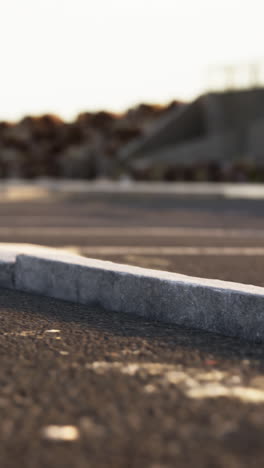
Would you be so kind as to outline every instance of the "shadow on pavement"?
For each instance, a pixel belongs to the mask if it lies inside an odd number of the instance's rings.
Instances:
[[[259,366],[264,360],[264,349],[262,344],[249,342],[235,338],[227,337],[202,331],[159,322],[147,321],[139,317],[135,318],[117,313],[110,313],[100,309],[35,295],[14,291],[0,289],[0,306],[2,321],[3,323],[3,314],[2,310],[8,313],[5,318],[12,321],[12,327],[19,326],[42,329],[48,325],[52,328],[64,328],[64,335],[76,336],[76,344],[79,345],[78,336],[85,335],[91,332],[97,332],[99,348],[100,341],[109,341],[117,339],[124,339],[133,345],[143,342],[145,348],[149,346],[168,352],[155,356],[159,359],[176,358],[176,354],[181,350],[189,362],[188,353],[195,354],[201,360],[220,359],[225,361],[247,359],[258,361]]]

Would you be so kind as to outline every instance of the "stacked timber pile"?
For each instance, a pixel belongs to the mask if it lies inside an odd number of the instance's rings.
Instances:
[[[17,123],[0,122],[0,178],[25,178],[30,179],[38,177],[47,177],[93,179],[100,177],[119,178],[126,172],[120,165],[117,159],[117,154],[121,147],[133,140],[142,136],[149,131],[157,119],[166,114],[180,104],[174,101],[168,106],[159,106],[143,104],[129,110],[125,114],[118,115],[107,112],[87,113],[80,114],[74,122],[65,122],[56,116],[52,115],[45,115],[38,117],[27,116]]]
[[[160,165],[150,158],[145,162],[135,160],[134,164],[128,164],[119,157],[123,149],[145,137],[155,129],[155,125],[182,106],[180,102],[174,101],[166,106],[149,105],[143,104],[129,110],[123,114],[115,114],[108,112],[86,112],[81,114],[72,122],[66,122],[54,115],[49,114],[37,117],[28,116],[16,123],[0,122],[0,179],[13,178],[33,179],[43,177],[78,179],[88,179],[107,178],[117,180],[124,177],[136,180],[157,181],[188,181],[201,182],[205,181],[226,182],[231,181],[244,182],[264,182],[264,165],[251,159],[221,160],[207,161],[201,160],[197,157],[187,164],[187,160],[167,161]]]

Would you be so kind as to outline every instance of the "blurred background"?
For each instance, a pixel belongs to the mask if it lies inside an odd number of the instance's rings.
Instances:
[[[16,287],[31,280],[36,262],[42,270],[43,260],[28,260],[18,271],[12,263],[17,254],[46,255],[38,246],[56,249],[53,258],[66,251],[85,257],[163,271],[154,275],[165,279],[164,271],[264,287],[264,0],[0,0],[0,319],[0,468],[185,468],[263,468],[264,401],[263,320],[263,291],[234,285],[213,296],[205,286],[187,296],[187,289],[179,300],[178,320],[174,303],[170,319],[183,323],[190,309],[188,328],[159,322],[172,300],[171,282],[150,281],[145,298],[140,278],[154,274],[144,271],[135,279],[124,273],[124,280],[103,262],[110,275],[98,274],[86,287],[102,294],[93,307],[62,302],[46,297],[1,289],[6,277]],[[84,276],[81,269],[60,264],[52,271],[44,267],[35,283],[50,295],[57,283],[66,292],[70,281],[81,301]],[[255,338],[257,343],[227,338],[191,329],[200,321],[201,326],[228,334]],[[127,297],[131,314],[112,314],[118,292],[121,305]],[[151,324],[144,315],[156,301],[162,307]],[[116,298],[108,304],[110,282]],[[132,294],[136,289],[143,297],[138,301]],[[101,311],[101,303],[110,310]]]
[[[0,179],[35,179],[44,177],[93,180],[97,179],[163,181],[262,182],[264,178],[264,87],[264,63],[262,30],[263,7],[261,0],[223,0],[218,2],[187,0],[183,3],[176,0],[98,0],[94,2],[90,0],[10,0],[0,5],[1,72],[0,85]]]
[[[195,275],[263,285],[264,231],[263,205],[264,191],[264,87],[263,9],[261,0],[184,1],[172,0],[38,0],[10,0],[0,5],[1,74],[0,81],[0,243],[35,244],[65,249],[86,256]]]

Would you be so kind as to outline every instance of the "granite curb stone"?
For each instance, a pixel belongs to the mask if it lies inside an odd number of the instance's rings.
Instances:
[[[11,251],[5,251],[0,249],[0,286],[2,287],[13,288],[14,286],[15,269],[16,259],[16,253]]]
[[[263,184],[257,183],[232,183],[222,182],[218,183],[210,182],[152,182],[154,181],[143,182],[127,180],[120,181],[102,180],[91,181],[83,180],[55,180],[51,178],[40,178],[33,182],[29,182],[23,179],[8,179],[0,182],[1,201],[15,201],[51,198],[55,196],[76,196],[91,196],[91,194],[103,195],[107,194],[126,195],[155,195],[192,196],[205,196],[225,198],[252,199],[264,199],[264,189]]]
[[[15,251],[0,251],[0,286],[13,288],[24,291],[88,305],[99,306],[111,312],[120,312],[139,316],[148,319],[161,321],[219,333],[251,340],[264,341],[264,288],[248,285],[210,279],[196,278],[179,274],[147,269],[133,266],[117,264],[108,261],[89,259],[76,255],[57,250],[34,247],[29,249],[24,247]]]

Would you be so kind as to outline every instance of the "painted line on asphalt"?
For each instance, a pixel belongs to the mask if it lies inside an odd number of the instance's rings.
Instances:
[[[208,256],[212,255],[223,256],[264,256],[264,247],[183,247],[179,246],[175,247],[159,247],[161,246],[153,247],[115,246],[90,246],[85,247],[69,246],[62,247],[68,251],[81,255],[132,255],[151,255],[166,256],[170,255],[177,256],[197,256]]]
[[[213,228],[195,228],[173,227],[143,227],[139,226],[125,227],[92,227],[80,226],[76,227],[68,226],[54,227],[56,226],[27,226],[16,225],[12,226],[0,226],[0,235],[5,236],[15,235],[58,236],[64,235],[81,236],[94,236],[107,237],[111,236],[134,237],[194,237],[237,238],[247,238],[251,237],[260,238],[264,238],[264,229],[258,229],[254,230],[248,229],[235,229]],[[26,219],[23,217],[23,224],[27,224]],[[56,217],[56,222],[58,221],[59,217]],[[1,221],[2,223],[2,217],[0,216]]]
[[[264,288],[255,286],[217,280],[191,277],[180,274],[154,270],[87,258],[54,249],[40,248],[36,246],[17,246],[12,249],[0,247],[0,286],[55,298],[105,309],[110,312],[124,313],[150,320],[160,321],[252,340],[264,341]],[[99,308],[94,311],[99,314]]]
[[[173,247],[164,246],[153,247],[121,246],[123,247],[115,246],[84,246],[68,245],[57,248],[57,251],[64,251],[80,255],[133,255],[168,256],[173,255],[177,256],[186,255],[192,256],[193,255],[209,255],[232,256],[264,256],[264,247],[191,247],[179,246]],[[23,249],[27,249],[27,253],[31,249],[33,253],[37,250],[42,249],[50,250],[50,247],[35,245],[31,245],[24,243],[0,243],[0,252],[4,248],[12,252]]]

